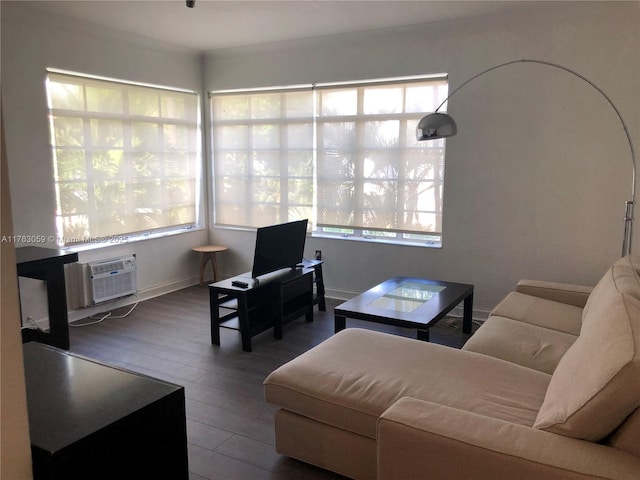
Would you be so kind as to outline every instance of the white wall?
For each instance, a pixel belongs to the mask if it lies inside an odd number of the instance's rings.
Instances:
[[[50,67],[110,77],[190,89],[201,90],[201,63],[199,54],[167,45],[158,45],[142,39],[96,26],[88,26],[51,15],[44,16],[28,7],[2,2],[2,91],[15,235],[41,235],[46,237],[55,235],[54,220],[55,198],[52,181],[53,176],[49,140],[44,82],[46,68]],[[80,261],[111,257],[124,253],[136,253],[138,261],[138,286],[143,298],[193,284],[198,280],[199,257],[190,247],[207,243],[208,231],[204,228],[193,232],[118,246],[104,246],[95,250],[80,253]],[[39,319],[44,306],[32,302],[23,313]],[[86,315],[85,311],[70,315],[74,318]]]
[[[367,244],[348,240],[309,238],[306,251],[309,257],[317,249],[324,251],[326,285],[333,295],[346,297],[392,275],[407,274],[476,284],[476,309],[488,310],[523,277],[593,284],[620,254],[623,206],[630,193],[629,148],[613,111],[590,86],[565,72],[537,65],[517,65],[488,74],[458,92],[448,108],[459,124],[459,135],[449,140],[444,195],[444,245],[442,249]],[[580,72],[607,92],[620,109],[638,149],[640,145],[640,4],[636,2],[542,2],[527,12],[507,16],[459,20],[393,30],[327,37],[272,45],[209,52],[204,58],[204,74],[197,54],[168,46],[161,46],[102,28],[83,26],[48,14],[45,19],[26,8],[2,1],[2,76],[7,145],[16,234],[54,235],[53,215],[54,201],[43,82],[45,67],[54,67],[126,79],[200,89],[203,75],[206,89],[255,87],[448,72],[452,89],[483,69],[511,59],[530,57],[556,62]],[[250,270],[255,233],[213,229],[101,249],[96,255],[111,256],[125,250],[138,254],[140,289],[150,295],[196,282],[199,258],[189,249],[210,239],[232,247],[219,259],[223,274],[230,275]]]
[[[566,72],[545,66],[520,64],[487,74],[461,90],[450,103],[449,112],[457,119],[459,134],[448,141],[444,194],[443,249],[367,244],[349,240],[308,238],[306,252],[310,257],[315,249],[323,250],[327,288],[334,295],[347,297],[393,275],[403,274],[476,284],[475,309],[489,311],[522,277],[590,284],[594,284],[621,252],[624,204],[630,197],[631,175],[630,152],[621,126],[612,109],[592,87]],[[274,45],[214,51],[205,56],[204,86],[209,90],[321,82],[448,72],[451,90],[485,68],[514,59],[535,58],[558,63],[575,70],[600,86],[614,101],[628,125],[633,142],[640,147],[640,3],[540,2],[537,8],[508,16],[459,20],[393,30],[327,37]],[[229,275],[250,269],[255,234],[211,228],[212,240],[235,246],[222,268]],[[640,251],[636,227],[635,252]]]

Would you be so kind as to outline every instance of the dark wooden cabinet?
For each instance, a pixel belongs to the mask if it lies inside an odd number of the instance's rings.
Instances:
[[[23,345],[30,433],[32,448],[34,480],[94,480],[171,478],[176,480],[189,479],[188,467],[184,387],[109,366],[36,342],[31,342]]]

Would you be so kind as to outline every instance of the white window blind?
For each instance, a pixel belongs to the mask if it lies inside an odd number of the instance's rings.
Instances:
[[[444,140],[418,143],[415,138],[416,125],[425,112],[433,111],[447,96],[447,77],[438,77],[416,81],[403,81],[324,86],[317,87],[317,221],[319,227],[328,227],[427,234],[440,234],[442,221],[442,186],[444,175]]]
[[[313,206],[313,91],[309,88],[223,93],[215,93],[211,95],[215,189],[215,224],[225,226],[257,227],[311,217]]]
[[[393,241],[427,242],[438,245],[441,232],[445,141],[420,142],[415,141],[415,128],[426,112],[434,111],[447,96],[448,85],[446,75],[439,76],[343,84],[319,85],[311,88],[222,92],[211,92],[215,189],[215,223],[219,226],[255,227],[305,218],[312,219],[314,231],[326,234],[355,235]]]
[[[59,244],[83,243],[94,239],[187,227],[197,223],[200,189],[199,185],[201,146],[199,127],[198,95],[193,92],[107,80],[66,73],[48,72],[47,86],[57,205],[56,213]]]

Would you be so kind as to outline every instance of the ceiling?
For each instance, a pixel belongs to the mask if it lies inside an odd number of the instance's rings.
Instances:
[[[18,4],[86,22],[93,23],[173,45],[201,51],[262,44],[362,31],[393,28],[458,18],[502,13],[529,7],[539,2],[513,1],[403,0],[292,0],[286,1],[260,0],[256,1],[242,0],[227,1],[215,0],[196,0],[194,8],[186,8],[186,0],[141,0],[135,1],[113,0],[40,1],[18,0]]]

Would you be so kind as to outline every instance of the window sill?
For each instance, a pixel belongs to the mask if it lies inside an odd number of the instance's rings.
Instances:
[[[163,238],[191,232],[204,230],[205,228],[201,226],[192,226],[188,227],[158,232],[150,232],[125,235],[116,235],[92,238],[88,242],[66,245],[59,248],[66,250],[71,250],[79,252],[108,247],[121,246],[142,241]]]
[[[383,238],[378,238],[367,236],[349,234],[341,235],[313,232],[311,236],[315,238],[321,238],[343,240],[361,242],[380,244],[388,244],[406,246],[431,248],[435,248],[437,249],[442,248],[442,243],[418,241],[402,240]]]

